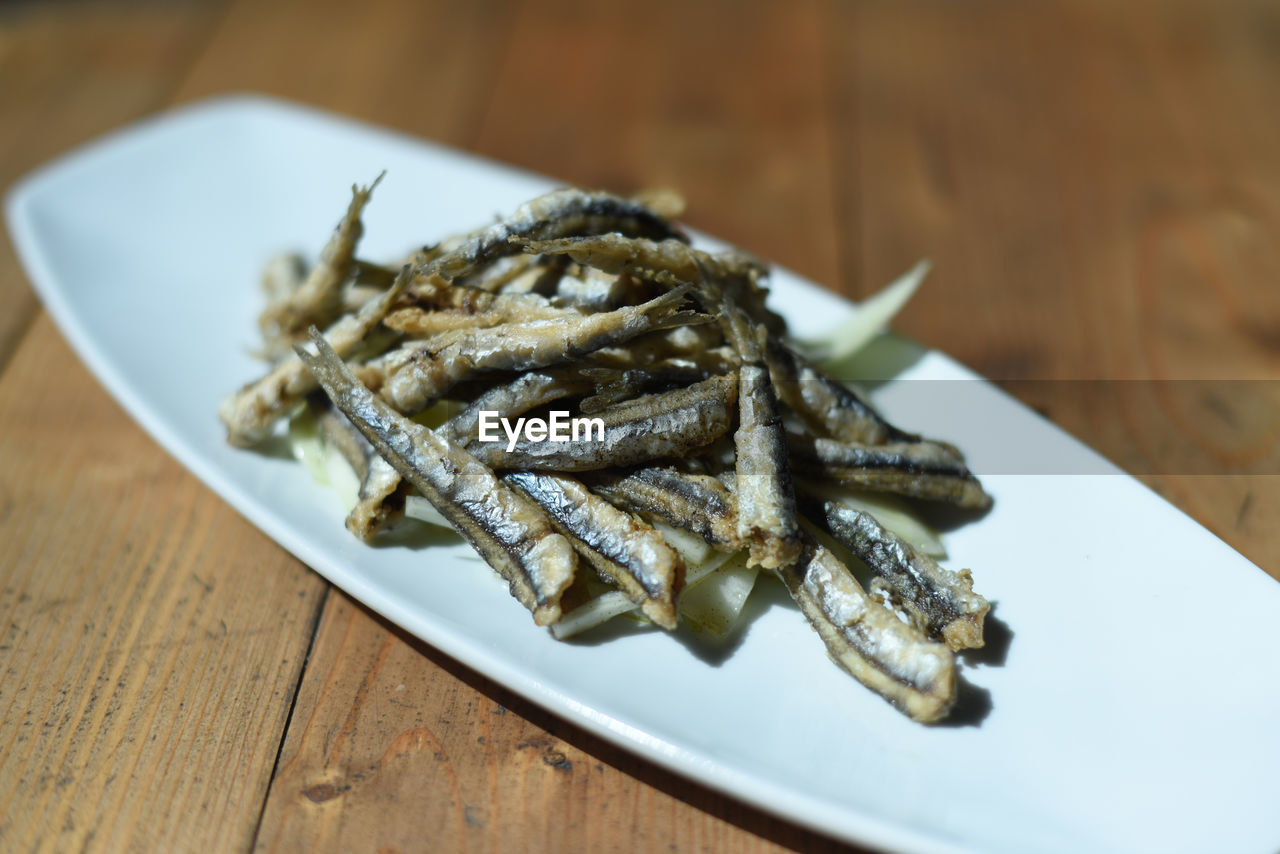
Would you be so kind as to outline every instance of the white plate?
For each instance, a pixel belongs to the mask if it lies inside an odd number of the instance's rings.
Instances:
[[[995,511],[949,535],[950,566],[974,568],[978,586],[1014,633],[1004,665],[969,664],[965,677],[990,693],[991,709],[976,725],[929,728],[912,723],[834,667],[797,610],[766,595],[736,649],[717,659],[656,630],[594,643],[556,643],[464,547],[368,548],[343,529],[343,508],[290,461],[230,449],[214,412],[221,396],[261,371],[252,357],[260,266],[275,251],[317,251],[348,202],[350,185],[389,171],[368,212],[362,256],[390,261],[415,245],[477,224],[552,186],[550,181],[430,144],[281,102],[240,97],[203,102],[136,125],[47,166],[19,183],[8,198],[8,222],[23,262],[52,315],[89,367],[158,441],[254,523],[337,585],[427,642],[533,701],[648,759],[788,818],[849,840],[910,851],[1275,851],[1280,845],[1280,697],[1274,628],[1280,615],[1280,586],[1192,520],[990,385],[967,383],[970,409],[920,416],[895,403],[894,383],[880,396],[891,418],[957,442],[981,470],[1010,444],[1097,474],[1070,476],[988,475]],[[775,299],[802,334],[848,310],[842,300],[779,270]],[[908,370],[909,378],[973,379],[971,372],[931,352]]]

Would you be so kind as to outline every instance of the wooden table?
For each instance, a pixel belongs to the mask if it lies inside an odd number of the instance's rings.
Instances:
[[[302,100],[587,185],[623,190],[672,184],[689,197],[688,221],[853,297],[864,296],[925,255],[937,272],[895,326],[1000,381],[1146,477],[1148,483],[1272,574],[1280,573],[1280,479],[1271,474],[1210,474],[1148,441],[1172,422],[1160,404],[1066,407],[1042,391],[1084,380],[1273,379],[1280,373],[1280,11],[1269,3],[711,2],[576,3],[246,0],[153,1],[0,6],[0,183],[93,136],[152,111],[215,93],[250,89]],[[7,245],[0,252],[0,843],[3,850],[512,850],[840,848],[837,844],[641,762],[515,697],[368,613],[258,532],[158,448],[89,376],[40,308]]]

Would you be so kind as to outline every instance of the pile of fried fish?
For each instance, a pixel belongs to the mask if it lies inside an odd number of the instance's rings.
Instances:
[[[684,529],[722,552],[746,551],[748,565],[776,573],[839,666],[917,721],[945,718],[956,698],[956,651],[982,646],[987,601],[973,591],[969,571],[951,572],[880,524],[873,515],[827,498],[833,485],[982,509],[991,502],[955,447],[906,432],[887,422],[860,394],[825,373],[788,341],[784,320],[765,305],[767,268],[745,252],[701,252],[674,222],[684,204],[670,191],[629,198],[568,188],[533,199],[496,224],[415,252],[399,270],[358,259],[356,253],[372,187],[353,187],[353,200],[314,267],[308,270],[296,258],[277,261],[263,275],[271,302],[259,320],[270,371],[225,399],[219,411],[233,446],[259,445],[302,407],[309,407],[361,480],[346,527],[366,541],[402,518],[408,496],[425,497],[502,577],[539,626],[554,625],[574,602],[584,564],[659,627],[675,629],[686,565],[654,524]],[[553,405],[604,424],[576,441],[478,441],[481,412],[513,420]],[[421,415],[448,400],[451,415],[432,429]],[[856,557],[872,574],[865,588],[847,567]]]

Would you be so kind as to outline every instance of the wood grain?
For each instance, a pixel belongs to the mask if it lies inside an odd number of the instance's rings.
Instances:
[[[864,185],[845,189],[854,214],[845,220],[840,243],[856,256],[852,293],[867,293],[922,255],[934,258],[937,274],[899,321],[902,332],[941,348],[995,379],[1273,378],[1280,368],[1280,290],[1258,286],[1280,274],[1280,252],[1271,238],[1280,223],[1280,181],[1263,179],[1280,174],[1280,151],[1257,143],[1268,134],[1280,60],[1264,43],[1276,16],[1264,6],[1235,6],[1227,39],[1214,8],[1197,4],[1127,4],[1080,3],[1021,6],[994,13],[992,4],[839,4],[833,33],[855,34],[834,40],[839,150],[856,152],[854,170]],[[902,45],[912,45],[912,62],[902,62]]]
[[[821,2],[755,3],[646,0],[599,4],[562,1],[516,3],[509,45],[473,145],[476,151],[580,185],[629,192],[649,186],[672,186],[688,199],[687,222],[827,285],[837,281],[833,180],[823,35],[827,25],[827,5]]]
[[[274,545],[154,445],[89,375],[42,313],[0,381],[0,626],[0,848],[7,851],[244,848],[251,842],[325,586],[315,575]]]
[[[625,191],[665,183],[687,194],[690,222],[854,297],[867,294],[925,255],[936,271],[896,326],[909,336],[959,357],[1122,463],[1271,573],[1280,577],[1280,477],[1228,473],[1221,460],[1275,446],[1277,432],[1262,401],[1234,406],[1235,433],[1211,405],[1189,406],[1162,384],[1184,379],[1274,381],[1280,368],[1280,119],[1280,10],[1267,3],[945,2],[745,2],[372,2],[98,0],[0,7],[0,180],[7,181],[54,153],[154,107],[235,90],[277,94],[474,150],[572,182]],[[840,846],[652,767],[535,708],[370,615],[285,554],[173,463],[114,406],[37,311],[10,252],[0,255],[0,648],[0,850],[339,850],[826,849]],[[1138,383],[1117,398],[1114,380]]]
[[[1028,5],[871,2],[835,5],[831,35],[836,151],[852,153],[838,244],[845,248],[846,292],[859,296],[877,288],[921,255],[933,258],[936,272],[895,324],[905,334],[956,357],[999,382],[1143,479],[1274,575],[1280,578],[1280,539],[1245,526],[1251,511],[1280,506],[1276,380],[1280,373],[1280,247],[1280,149],[1261,143],[1277,131],[1273,104],[1280,95],[1280,56],[1272,47],[1280,16],[1268,5],[1055,3]],[[1204,425],[1224,426],[1211,409],[1191,406],[1184,380],[1259,381],[1241,419],[1262,423],[1253,433],[1238,429],[1226,443],[1229,449],[1261,442],[1266,465],[1233,469],[1202,436]]]
[[[257,842],[258,850],[277,852],[329,850],[604,851],[732,850],[771,851],[782,845],[802,850],[847,850],[845,846],[745,808],[738,803],[648,765],[529,704],[380,620],[336,591],[329,598],[299,696]]]
[[[504,48],[504,3],[487,0],[465,3],[376,0],[355,4],[338,0],[275,0],[269,3],[238,0],[212,34],[208,46],[175,93],[176,102],[237,91],[257,91],[311,104],[454,145],[469,144]],[[352,176],[334,176],[340,183],[353,180]]]
[[[163,105],[171,93],[174,81],[204,38],[220,3],[210,0],[177,4],[123,4],[97,1],[74,4],[74,14],[66,14],[65,4],[14,3],[0,5],[0,170],[0,187],[7,188],[21,175],[51,157]],[[0,365],[2,367],[36,312],[37,302],[6,238],[0,242]]]

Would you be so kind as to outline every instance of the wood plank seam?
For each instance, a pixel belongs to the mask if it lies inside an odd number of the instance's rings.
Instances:
[[[297,705],[303,682],[307,675],[320,633],[321,623],[327,602],[334,593],[333,585],[329,584],[324,595],[318,598],[311,621],[309,646],[299,669],[289,702],[289,709],[284,719],[277,741],[277,748],[269,780],[264,790],[253,832],[250,845],[251,850],[257,849],[264,816],[277,778],[286,741]]]
[[[18,307],[18,311],[22,318],[20,322],[21,333],[12,337],[8,342],[0,340],[0,376],[2,376],[9,365],[13,356],[29,335],[42,308],[42,303],[36,300],[29,304]]]
[[[0,339],[0,377],[3,377],[12,360],[12,356],[20,349],[33,332],[36,320],[43,309],[42,304],[37,301],[30,306],[29,311],[24,312],[26,316],[22,322],[22,332],[12,338],[8,346],[4,346],[4,342]]]

